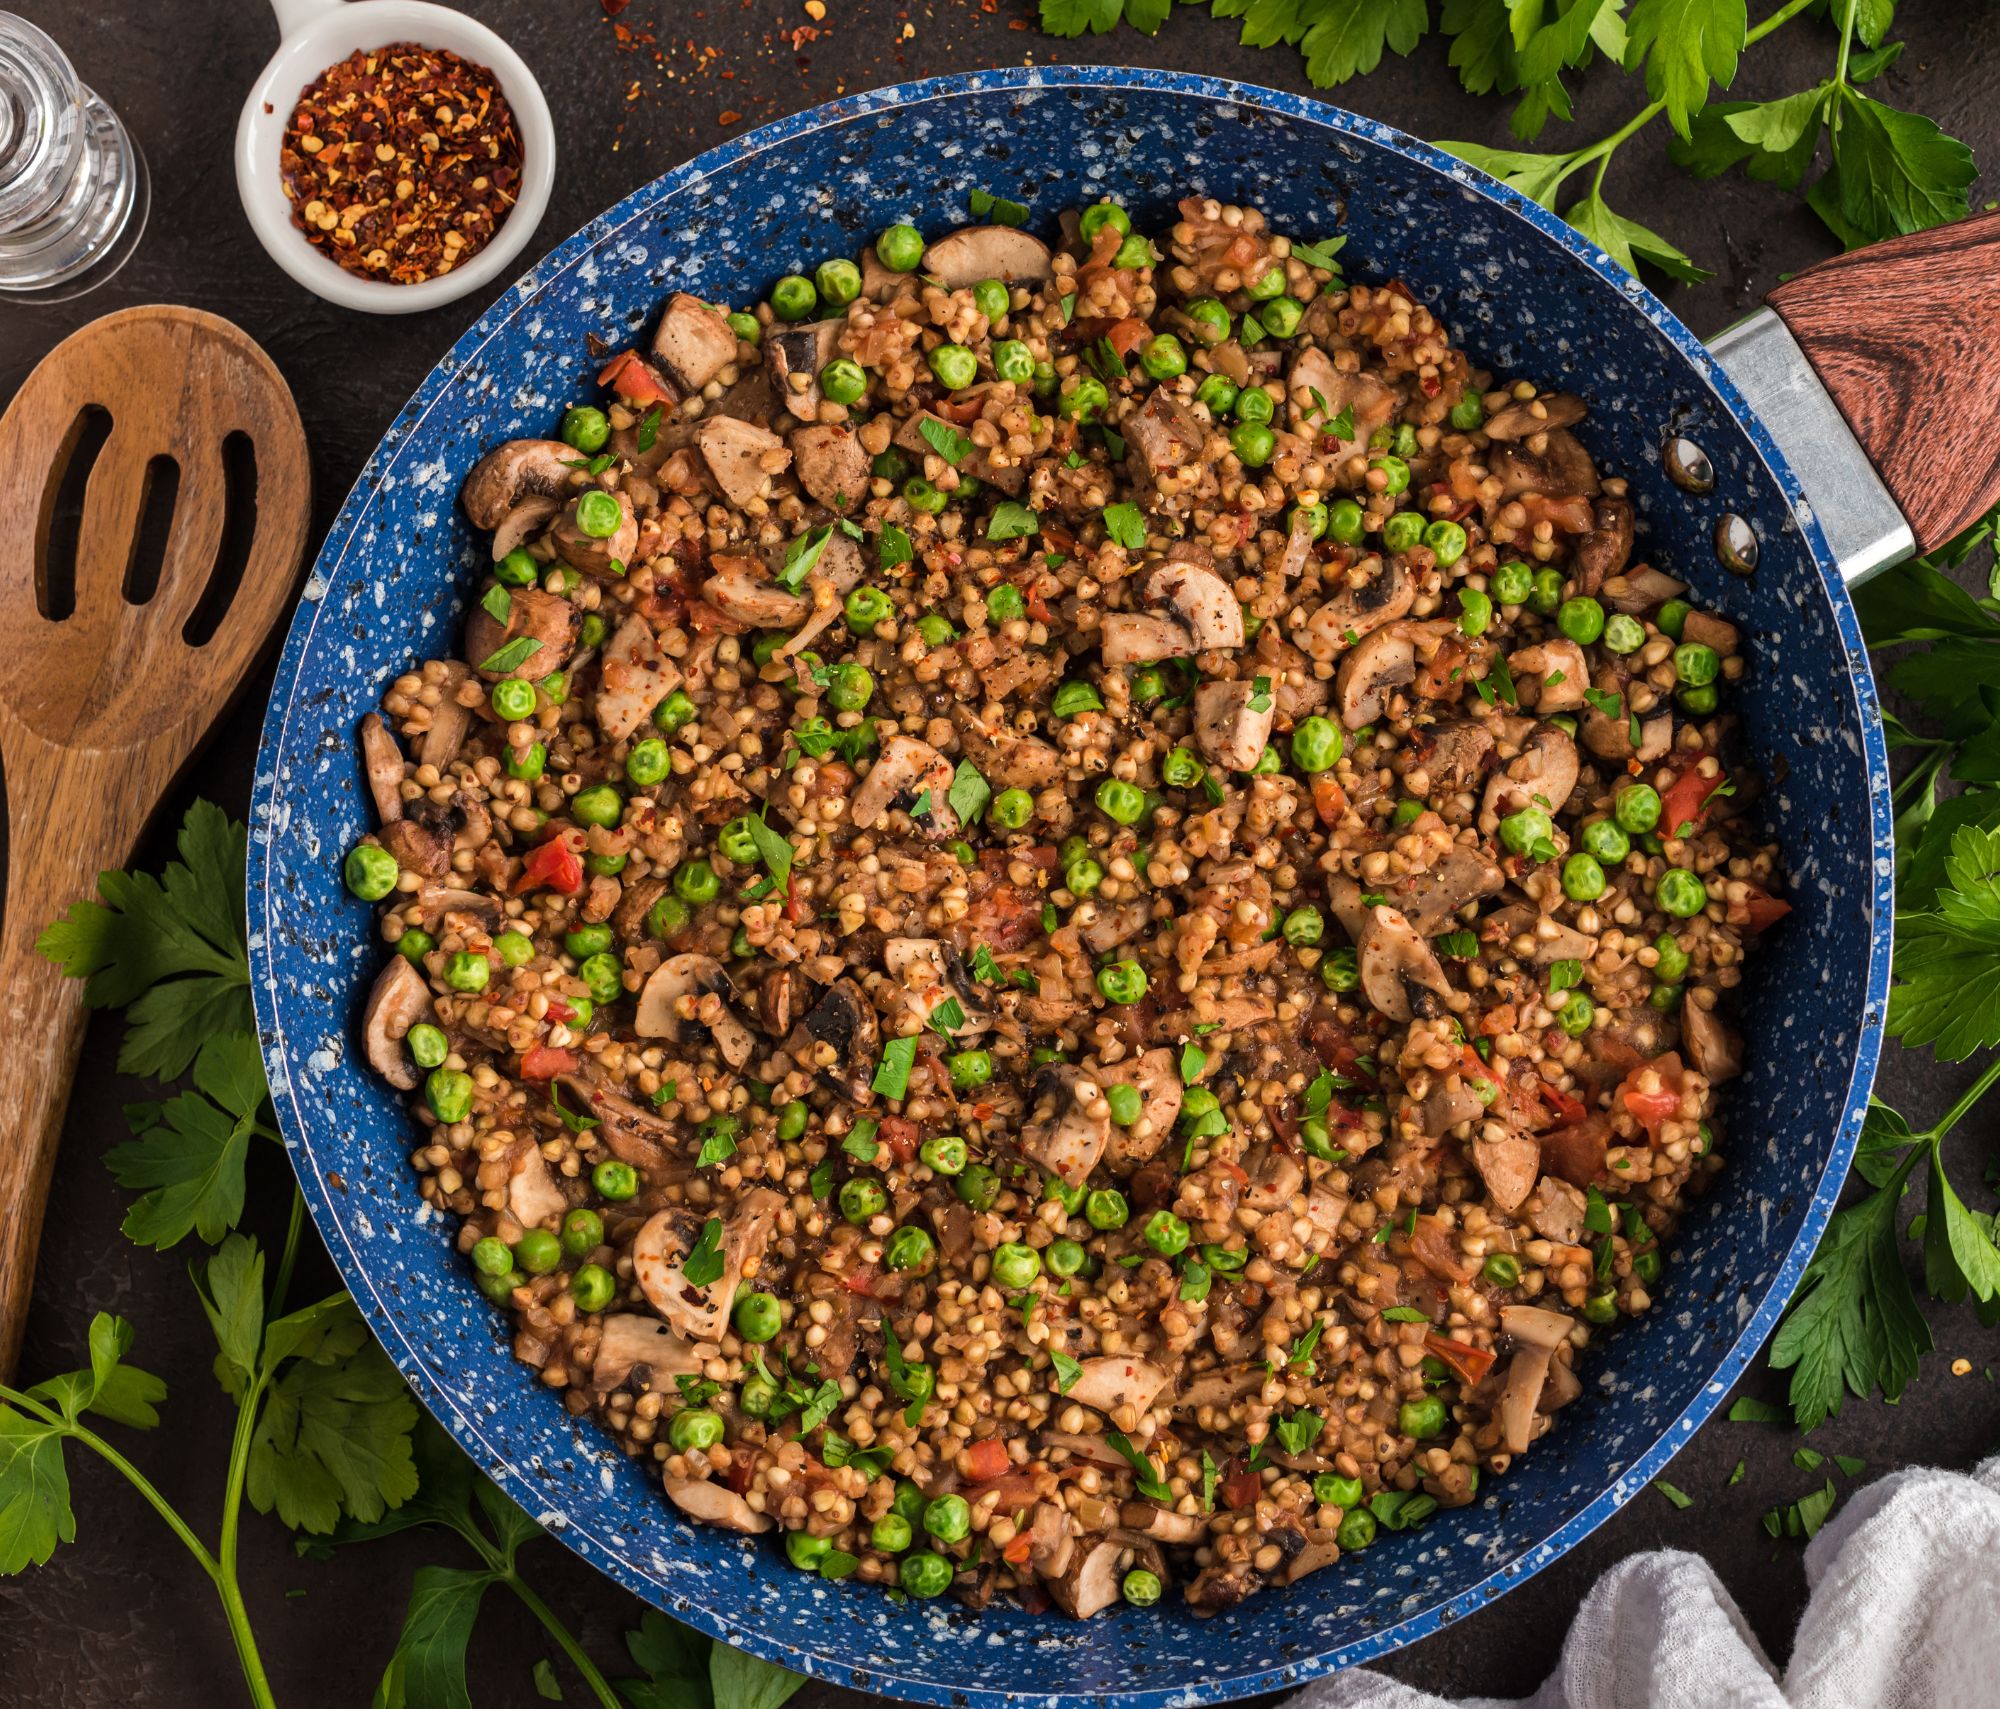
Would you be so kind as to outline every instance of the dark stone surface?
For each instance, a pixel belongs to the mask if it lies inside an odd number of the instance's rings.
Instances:
[[[250,238],[230,184],[229,151],[240,96],[276,40],[268,16],[228,0],[9,0],[55,35],[141,139],[155,178],[152,229],[122,277],[93,297],[65,306],[0,313],[0,397],[66,332],[111,308],[158,299],[189,303],[229,316],[262,341],[292,384],[313,441],[316,541],[392,412],[487,298],[404,319],[368,319],[333,309],[289,284]],[[1064,46],[1026,29],[1032,0],[903,6],[894,0],[831,0],[818,31],[799,5],[762,0],[636,0],[617,22],[658,42],[619,43],[597,0],[480,0],[466,7],[505,32],[541,77],[557,115],[562,165],[536,254],[633,187],[722,137],[725,110],[752,124],[839,93],[933,72],[1072,57],[1198,69],[1306,91],[1296,54],[1238,48],[1234,28],[1189,11],[1151,42],[1127,31]],[[80,1536],[46,1568],[0,1586],[0,1704],[99,1708],[237,1702],[240,1688],[228,1637],[200,1573],[134,1495],[93,1458],[70,1457]],[[92,1027],[66,1131],[25,1357],[33,1378],[81,1363],[89,1314],[112,1309],[138,1325],[137,1360],[171,1382],[165,1425],[148,1439],[118,1432],[165,1494],[211,1537],[227,1448],[230,1409],[208,1374],[213,1343],[189,1293],[185,1253],[143,1252],[117,1233],[124,1201],[99,1159],[125,1132],[118,1106],[140,1089],[115,1074],[116,1025]],[[1823,1478],[1794,1468],[1791,1432],[1716,1420],[1678,1457],[1670,1476],[1695,1502],[1683,1512],[1648,1492],[1561,1562],[1492,1608],[1396,1656],[1390,1671],[1443,1692],[1527,1693],[1549,1670],[1574,1607],[1600,1572],[1631,1551],[1666,1545],[1707,1555],[1773,1657],[1783,1658],[1805,1593],[1797,1546],[1771,1544],[1757,1516]],[[247,1517],[243,1579],[278,1701],[299,1706],[365,1704],[392,1646],[415,1567],[465,1557],[441,1534],[420,1531],[310,1562],[273,1521]],[[1671,169],[1658,124],[1620,152],[1606,186],[1615,206],[1663,231],[1719,275],[1666,299],[1698,332],[1719,330],[1790,272],[1830,252],[1827,236],[1795,197],[1734,179],[1699,186]],[[1967,1312],[1931,1308],[1938,1347],[1898,1408],[1854,1402],[1812,1444],[1867,1459],[1870,1473],[1911,1462],[1963,1467],[2000,1445],[2000,1401],[1983,1371],[1996,1347]],[[1929,113],[1987,158],[2000,142],[1990,90],[2000,65],[2000,19],[1984,8],[1905,7],[1907,54],[1878,93]],[[1504,105],[1466,99],[1435,42],[1339,93],[1344,103],[1423,135],[1506,143]],[[615,1670],[639,1606],[550,1543],[525,1556],[530,1578],[600,1661]],[[520,1607],[497,1590],[478,1631],[471,1683],[479,1704],[533,1704],[530,1667],[552,1648]],[[1746,58],[1737,94],[1778,95],[1827,75],[1834,51],[1824,28],[1801,20]],[[244,809],[268,670],[224,725],[187,787]],[[1934,1119],[1971,1075],[1891,1050],[1878,1091],[1917,1120]],[[1635,106],[1633,85],[1600,71],[1578,89],[1579,123],[1542,143],[1571,147],[1620,124]],[[252,1168],[250,1225],[269,1243],[281,1236],[288,1184],[281,1159],[259,1155]],[[1990,1108],[1965,1123],[1949,1148],[1961,1188],[1976,1186],[2000,1128]],[[302,1266],[301,1299],[337,1285],[316,1245]],[[1783,1385],[1760,1368],[1744,1388],[1776,1400]],[[795,1700],[808,1709],[851,1695],[813,1686]],[[161,860],[167,839],[157,828],[141,858]],[[170,801],[161,825],[176,824],[186,796]],[[1962,1354],[1975,1372],[1954,1379],[1947,1366]]]

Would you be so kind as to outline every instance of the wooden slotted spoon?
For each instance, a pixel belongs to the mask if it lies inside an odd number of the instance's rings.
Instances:
[[[35,368],[0,420],[0,732],[8,831],[4,915],[0,915],[0,1013],[7,1025],[0,1088],[0,1380],[10,1379],[20,1350],[45,1200],[85,1021],[81,982],[63,977],[34,951],[37,934],[74,901],[92,893],[97,871],[125,864],[154,809],[238,690],[293,590],[309,524],[309,463],[302,425],[287,385],[262,349],[229,321],[184,307],[150,306],[114,313],[72,334]]]

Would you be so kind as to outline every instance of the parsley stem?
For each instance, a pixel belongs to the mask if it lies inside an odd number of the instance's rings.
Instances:
[[[289,1215],[286,1235],[270,1298],[270,1317],[283,1315],[301,1236],[304,1207],[302,1193],[295,1184]]]
[[[254,1703],[269,1706],[273,1702],[238,1581],[237,1564],[240,1519],[251,1443],[264,1386],[261,1372],[248,1383],[238,1402],[238,1413],[232,1440],[222,1513],[219,1543],[220,1564],[215,1576],[225,1615]],[[289,1267],[290,1241],[285,1266],[281,1268],[281,1284],[288,1279],[283,1272]]]
[[[2000,1055],[1996,1057],[1939,1122],[1920,1138],[1928,1140],[1934,1157],[1938,1143],[1984,1096],[2000,1078]]]
[[[562,1622],[510,1565],[496,1570],[496,1574],[533,1613],[563,1652],[604,1709],[624,1709],[621,1701],[593,1662]]]

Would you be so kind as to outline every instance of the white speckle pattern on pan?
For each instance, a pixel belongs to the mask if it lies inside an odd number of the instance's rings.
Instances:
[[[476,1459],[583,1557],[677,1618],[814,1677],[967,1709],[1090,1700],[1148,1709],[1269,1692],[1383,1654],[1475,1609],[1562,1554],[1653,1477],[1716,1405],[1769,1332],[1829,1217],[1856,1139],[1877,1057],[1888,972],[1893,866],[1881,719],[1857,625],[1794,478],[1719,369],[1663,306],[1563,223],[1461,164],[1385,126],[1280,92],[1149,70],[1054,68],[942,78],[851,97],[739,137],[641,189],[551,254],[454,346],[391,426],[335,522],[290,632],[263,735],[253,808],[250,896],[254,996],[279,1113],[315,1220],[374,1329],[425,1402]],[[1148,230],[1170,224],[1174,199],[1192,192],[1263,206],[1280,229],[1313,238],[1346,232],[1355,276],[1407,280],[1479,363],[1581,393],[1593,409],[1585,437],[1601,466],[1631,479],[1641,547],[1744,631],[1752,670],[1737,699],[1770,789],[1759,808],[1782,845],[1796,907],[1746,981],[1750,1066],[1725,1103],[1727,1170],[1680,1230],[1655,1311],[1593,1350],[1583,1397],[1481,1501],[1205,1622],[1169,1605],[1071,1624],[1002,1607],[899,1606],[860,1584],[830,1585],[790,1570],[777,1549],[683,1522],[639,1465],[613,1453],[516,1362],[438,1217],[420,1215],[399,1101],[346,1046],[379,959],[366,909],[341,887],[339,856],[371,824],[352,736],[385,684],[454,630],[482,550],[451,502],[457,479],[493,441],[549,431],[557,408],[591,389],[588,334],[618,346],[639,336],[671,287],[742,303],[799,262],[854,251],[892,219],[948,227],[982,187],[1027,203],[1042,227],[1085,186],[1115,192]],[[1657,454],[1669,432],[1694,440],[1715,465],[1715,491],[1694,499],[1669,483]],[[1754,577],[1723,572],[1710,537],[1723,509],[1749,519],[1763,551]]]

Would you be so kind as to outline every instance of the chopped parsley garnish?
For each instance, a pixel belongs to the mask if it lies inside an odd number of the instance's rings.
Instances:
[[[573,1134],[582,1134],[600,1125],[600,1118],[583,1111],[573,1111],[564,1106],[561,1098],[560,1081],[550,1081],[550,1098],[552,1106],[566,1128]]]
[[[1248,704],[1252,711],[1260,713],[1270,710],[1272,706],[1271,680],[1267,675],[1254,677],[1252,684],[1253,692]]]
[[[477,667],[480,671],[504,674],[511,673],[542,648],[542,642],[524,635],[516,637],[498,649]]]
[[[834,1167],[832,1160],[828,1158],[823,1160],[815,1166],[808,1178],[808,1188],[810,1196],[817,1201],[826,1198],[832,1187]]]
[[[840,1145],[843,1153],[865,1166],[874,1166],[879,1152],[877,1137],[879,1123],[871,1118],[864,1117],[857,1120]]]
[[[1017,227],[1025,223],[1029,216],[1029,209],[1024,205],[980,189],[973,189],[968,196],[968,209],[975,218],[987,218],[994,224]]]
[[[798,593],[820,560],[836,527],[857,539],[862,537],[860,529],[850,521],[844,519],[813,528],[793,541],[787,549],[783,565],[774,578],[776,583],[788,591]]]
[[[510,591],[504,586],[496,583],[486,590],[481,600],[482,607],[495,622],[505,626],[510,618],[512,601]]]
[[[1583,691],[1584,698],[1595,710],[1608,719],[1616,719],[1624,709],[1620,695],[1611,692],[1590,688]]]
[[[1339,264],[1335,258],[1348,239],[1343,235],[1315,244],[1293,239],[1290,244],[1290,255],[1310,267],[1339,272]]]
[[[1428,1315],[1418,1308],[1409,1306],[1398,1305],[1386,1309],[1380,1314],[1382,1318],[1388,1321],[1403,1323],[1425,1323],[1429,1321]]]
[[[831,1416],[841,1399],[841,1389],[837,1382],[829,1378],[822,1381],[812,1393],[799,1420],[798,1428],[801,1435],[807,1434],[821,1425]]]
[[[914,557],[912,542],[904,529],[892,523],[883,523],[876,538],[876,556],[878,567],[885,570],[912,561]]]
[[[1219,1469],[1208,1451],[1204,1449],[1200,1455],[1202,1471],[1201,1503],[1204,1511],[1213,1512],[1215,1491],[1220,1478]]]
[[[992,796],[991,787],[975,765],[968,759],[962,759],[957,765],[952,783],[947,792],[947,802],[962,824],[971,825],[984,810]]]
[[[1286,1365],[1298,1365],[1307,1362],[1311,1357],[1321,1336],[1323,1324],[1317,1319],[1292,1345],[1286,1361]]]
[[[1280,1447],[1288,1454],[1298,1456],[1309,1452],[1325,1427],[1325,1419],[1315,1412],[1302,1410],[1278,1421],[1275,1431]]]
[[[642,418],[637,430],[636,448],[643,453],[651,450],[656,440],[663,413],[663,405],[655,404]]]
[[[1552,997],[1581,984],[1583,973],[1580,959],[1560,959],[1551,964],[1549,971],[1549,988]]]
[[[1102,519],[1107,534],[1112,540],[1129,550],[1141,550],[1147,541],[1144,518],[1138,507],[1130,503],[1121,502],[1106,507],[1102,513]]]
[[[972,440],[948,423],[934,416],[925,416],[919,419],[918,433],[937,455],[955,469],[972,450]]]
[[[702,1142],[696,1161],[699,1168],[710,1167],[725,1161],[734,1156],[738,1148],[737,1137],[741,1125],[737,1117],[720,1114],[701,1125]]]
[[[959,1027],[964,1026],[966,1017],[962,1006],[956,997],[948,997],[932,1008],[926,1019],[926,1025],[948,1040]]]
[[[675,1376],[675,1383],[686,1405],[693,1407],[701,1406],[718,1393],[720,1385],[712,1380],[700,1378],[690,1373],[683,1373]]]
[[[987,521],[985,538],[991,541],[1004,541],[1033,535],[1039,532],[1039,518],[1036,512],[1025,504],[1009,499],[996,504]]]
[[[1656,1479],[1653,1484],[1654,1488],[1676,1508],[1684,1510],[1693,1504],[1692,1498],[1676,1486],[1664,1479]]]
[[[682,1277],[692,1286],[705,1287],[721,1278],[726,1266],[721,1247],[724,1226],[721,1217],[710,1216],[705,1223],[695,1244],[690,1250],[681,1268]]]
[[[782,888],[787,884],[793,861],[793,849],[788,839],[770,826],[761,815],[750,815],[748,821],[749,831],[759,856],[777,885]]]
[[[1164,1502],[1171,1501],[1171,1491],[1158,1475],[1153,1465],[1123,1433],[1115,1431],[1107,1435],[1107,1443],[1130,1464],[1135,1475],[1136,1486],[1142,1494],[1153,1500]]]
[[[1066,1394],[1079,1379],[1082,1373],[1081,1364],[1071,1356],[1059,1350],[1051,1349],[1050,1355],[1052,1367],[1056,1375],[1058,1391]]]
[[[1434,941],[1434,947],[1439,953],[1454,959],[1470,959],[1477,955],[1479,946],[1476,934],[1471,929],[1460,929],[1443,935]]]
[[[1496,652],[1491,659],[1488,674],[1474,684],[1475,689],[1486,703],[1492,704],[1498,701],[1510,707],[1518,707],[1517,691],[1504,656]]]
[[[1208,1063],[1208,1054],[1191,1042],[1183,1046],[1179,1062],[1179,1073],[1184,1085],[1192,1085],[1198,1080]]]
[[[917,1041],[914,1036],[890,1039],[884,1046],[881,1060],[871,1083],[872,1091],[891,1100],[902,1100],[907,1094],[909,1081],[914,1062]]]

